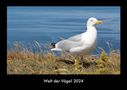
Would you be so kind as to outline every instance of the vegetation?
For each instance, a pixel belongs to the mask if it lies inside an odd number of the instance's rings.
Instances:
[[[116,74],[120,74],[120,53],[113,50],[110,51],[109,56],[102,48],[102,52],[98,55],[93,56],[91,55],[86,55],[81,58],[81,56],[75,56],[68,53],[64,52],[59,56],[57,56],[50,51],[44,53],[42,49],[41,51],[41,47],[38,42],[34,42],[36,43],[36,47],[40,49],[39,52],[33,52],[31,51],[26,48],[25,49],[21,43],[17,43],[15,44],[13,49],[7,51],[7,74]],[[82,61],[82,62],[79,61],[83,60]]]

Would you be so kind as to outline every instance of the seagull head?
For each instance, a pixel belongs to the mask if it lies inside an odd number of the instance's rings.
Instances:
[[[92,18],[89,18],[87,22],[87,26],[94,26],[98,24],[102,24],[104,22],[101,20],[97,20],[96,18],[90,17]]]

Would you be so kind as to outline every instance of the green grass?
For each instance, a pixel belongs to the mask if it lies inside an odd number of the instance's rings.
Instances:
[[[75,56],[64,52],[60,57],[55,56],[52,52],[46,52],[46,53],[42,51],[40,47],[41,47],[37,41],[36,43],[36,47],[39,48],[39,52],[38,53],[34,53],[26,48],[25,49],[21,43],[16,43],[13,49],[9,50],[8,49],[7,56],[7,74],[85,74],[113,74],[115,75],[120,74],[120,53],[116,52],[114,51],[116,50],[111,50],[109,56],[102,48],[102,51],[99,57],[90,55],[84,55],[82,61],[83,59],[83,63],[81,64],[79,64],[80,58],[81,60],[80,56],[77,57]],[[77,61],[78,63],[75,62]]]

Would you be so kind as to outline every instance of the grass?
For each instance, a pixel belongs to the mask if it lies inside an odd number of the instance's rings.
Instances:
[[[55,56],[51,51],[47,52],[43,52],[40,47],[41,47],[37,41],[35,42],[38,49],[39,47],[39,52],[35,53],[28,49],[23,47],[24,46],[20,43],[17,43],[15,44],[13,49],[9,50],[8,49],[7,56],[7,74],[85,74],[113,74],[115,75],[120,74],[120,53],[116,52],[115,50],[111,50],[109,54],[109,56],[102,48],[102,50],[99,56],[97,54],[96,56],[88,55],[83,56],[82,60],[82,64],[80,64],[80,56],[77,57],[68,53],[65,53],[65,52],[60,56]],[[78,63],[74,62],[77,61],[78,61]]]

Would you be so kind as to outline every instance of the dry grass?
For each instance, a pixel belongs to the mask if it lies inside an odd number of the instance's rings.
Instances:
[[[104,50],[103,49],[99,57],[95,56],[87,55],[89,56],[83,56],[82,60],[82,64],[79,62],[81,58],[73,55],[71,55],[67,53],[62,54],[61,57],[57,57],[51,52],[44,53],[42,52],[34,53],[31,51],[25,49],[19,45],[18,47],[16,46],[13,50],[9,50],[7,54],[7,74],[116,74],[120,74],[120,53],[114,52],[116,51],[111,51],[109,55],[108,56]],[[75,61],[78,61],[77,65],[75,62]]]

